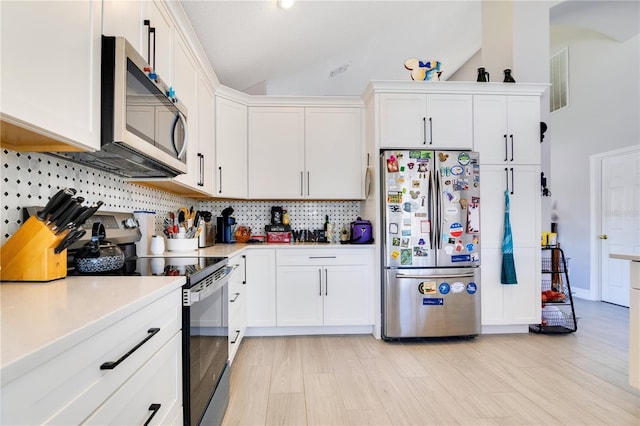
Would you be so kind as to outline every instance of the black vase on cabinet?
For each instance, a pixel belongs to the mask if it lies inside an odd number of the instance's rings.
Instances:
[[[516,82],[514,78],[512,77],[511,73],[511,69],[508,69],[508,68],[504,70],[504,78],[503,82],[508,83],[514,83]]]

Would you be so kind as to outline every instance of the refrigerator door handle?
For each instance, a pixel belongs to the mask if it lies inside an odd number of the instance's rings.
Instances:
[[[441,175],[440,170],[436,171],[437,175],[436,182],[436,198],[437,204],[436,208],[437,212],[436,222],[437,226],[437,238],[436,245],[437,249],[441,249],[442,239],[442,228],[441,230],[442,223],[443,211],[442,213],[443,206],[441,190],[442,186],[441,179]]]
[[[428,218],[430,226],[430,249],[433,250],[434,248],[436,227],[435,226],[434,207],[435,203],[434,172],[432,172],[429,179],[428,186],[429,199],[428,204]]]
[[[470,273],[454,274],[432,275],[405,274],[396,274],[396,279],[434,279],[457,278],[465,278],[474,277],[474,273],[472,272]]]

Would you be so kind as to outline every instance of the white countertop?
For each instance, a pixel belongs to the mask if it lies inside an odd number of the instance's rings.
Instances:
[[[627,260],[638,262],[640,262],[640,255],[628,254],[622,254],[610,253],[609,256],[611,258]]]
[[[56,356],[157,299],[182,286],[185,282],[185,277],[141,277],[77,276],[45,283],[26,282],[22,283],[4,282],[0,284],[0,376],[1,384],[6,383],[23,374],[35,366]]]
[[[371,249],[375,246],[371,244],[338,244],[316,243],[259,243],[253,244],[237,243],[231,244],[219,244],[209,247],[200,249],[196,251],[180,252],[165,251],[160,257],[176,256],[180,257],[199,256],[213,256],[232,257],[240,253],[245,249],[330,249],[334,250],[339,249]],[[148,256],[152,257],[152,255],[143,255]]]

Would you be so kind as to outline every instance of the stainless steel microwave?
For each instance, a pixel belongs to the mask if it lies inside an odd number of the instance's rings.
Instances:
[[[187,169],[186,163],[188,138],[187,129],[187,108],[176,98],[173,88],[169,87],[155,74],[150,66],[128,42],[125,38],[102,36],[101,97],[101,150],[96,152],[68,153],[53,153],[54,155],[131,178],[164,178],[186,173]]]

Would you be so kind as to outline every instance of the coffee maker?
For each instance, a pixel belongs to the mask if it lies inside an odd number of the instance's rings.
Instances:
[[[227,207],[221,212],[221,216],[217,217],[216,238],[216,243],[235,243],[235,228],[236,222],[235,218],[230,216],[234,211],[232,207]]]

